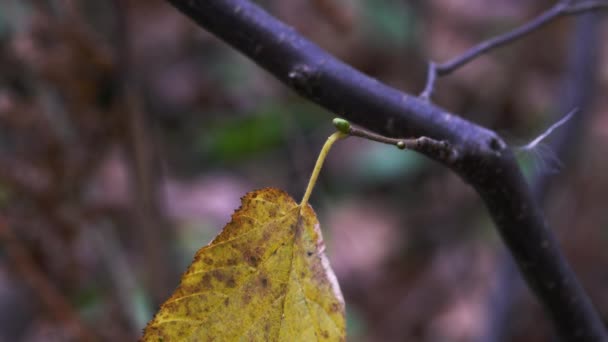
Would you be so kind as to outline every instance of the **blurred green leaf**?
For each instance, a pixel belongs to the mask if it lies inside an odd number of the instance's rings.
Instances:
[[[219,122],[203,128],[199,145],[202,150],[211,158],[215,160],[233,161],[250,156],[280,144],[283,138],[283,134],[281,122],[275,113],[271,112],[264,112],[237,119]]]
[[[330,117],[319,108],[299,100],[287,103],[271,102],[260,106],[251,112],[239,117],[227,114],[219,116],[228,119],[222,119],[200,128],[201,133],[197,142],[197,151],[205,155],[212,160],[221,160],[227,162],[233,162],[252,157],[278,147],[288,139],[289,129],[297,129],[305,133],[318,126],[323,120],[327,120],[328,128],[331,124]]]

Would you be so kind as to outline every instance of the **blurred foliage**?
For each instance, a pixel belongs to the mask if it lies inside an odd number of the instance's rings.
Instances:
[[[285,125],[290,125],[287,120],[295,121],[291,124],[296,126],[300,134],[307,134],[322,122],[327,122],[327,116],[316,107],[300,101],[291,101],[289,102],[273,102],[263,103],[253,108],[252,112],[246,112],[239,116],[229,115],[232,113],[219,113],[211,116],[218,119],[206,123],[199,128],[200,133],[196,143],[196,152],[209,158],[213,162],[238,162],[244,159],[255,158],[261,153],[275,150],[288,143],[290,138]]]
[[[210,124],[202,129],[201,138],[203,141],[198,143],[199,146],[204,147],[206,151],[201,152],[216,160],[221,159],[229,161],[238,161],[245,157],[254,157],[262,151],[266,151],[270,148],[275,148],[283,141],[283,132],[280,117],[283,113],[267,111],[259,114],[237,120],[225,121],[218,124]]]

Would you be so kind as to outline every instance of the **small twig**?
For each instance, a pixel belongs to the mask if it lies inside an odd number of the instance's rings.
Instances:
[[[456,151],[452,147],[448,142],[435,140],[428,137],[422,137],[405,139],[399,138],[391,138],[374,133],[361,128],[354,127],[346,120],[339,118],[334,118],[333,123],[338,131],[349,136],[354,136],[395,146],[400,149],[407,149],[424,153],[442,160],[450,162],[454,160],[457,155]]]
[[[579,108],[574,108],[566,115],[561,119],[552,125],[541,134],[537,137],[524,146],[523,146],[518,149],[525,150],[532,150],[555,130],[561,126],[565,123],[570,120],[573,115],[579,112]]]
[[[465,65],[474,59],[496,48],[506,45],[543,27],[558,18],[563,16],[574,15],[589,11],[595,10],[608,9],[608,1],[580,1],[567,0],[563,1],[559,1],[549,9],[530,21],[508,32],[481,42],[458,56],[444,63],[438,64],[431,62],[427,79],[427,83],[421,97],[429,99],[432,93],[437,76],[445,76]]]
[[[428,101],[432,95],[437,74],[436,67],[436,63],[432,61],[429,62],[429,63],[427,75],[427,82],[425,88],[421,94],[420,93],[420,98],[421,98]]]

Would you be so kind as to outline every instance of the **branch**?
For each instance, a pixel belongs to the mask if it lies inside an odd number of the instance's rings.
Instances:
[[[511,151],[496,133],[465,120],[419,98],[401,92],[363,74],[333,57],[257,6],[246,0],[167,0],[204,28],[246,55],[304,97],[362,127],[388,137],[418,137],[425,136],[438,141],[446,141],[457,152],[455,159],[445,159],[429,150],[423,153],[455,171],[480,194],[504,241],[516,260],[519,268],[529,285],[550,314],[561,336],[566,340],[608,340],[608,335],[598,314],[561,253],[555,239],[547,226],[540,209],[533,197]]]
[[[530,21],[508,32],[479,43],[462,54],[444,63],[438,64],[431,62],[429,65],[427,83],[421,97],[427,99],[431,96],[437,76],[445,76],[465,65],[474,59],[490,51],[513,42],[543,27],[562,16],[575,15],[594,10],[608,9],[608,1],[594,1],[590,0],[586,1],[562,0],[549,9]]]
[[[349,122],[343,119],[335,118],[333,123],[337,130],[347,136],[353,136],[362,138],[386,144],[393,145],[400,149],[406,149],[419,152],[424,154],[436,156],[437,159],[450,163],[454,162],[457,157],[457,152],[445,141],[438,141],[424,136],[417,138],[411,138],[407,139],[401,138],[390,138],[366,130],[361,128],[351,126]]]
[[[557,109],[560,114],[575,107],[581,110],[550,137],[550,147],[561,160],[574,159],[576,153],[575,149],[577,145],[571,142],[584,135],[583,126],[585,122],[590,120],[590,112],[589,108],[593,97],[597,92],[597,79],[598,51],[601,40],[599,33],[600,17],[591,13],[577,18],[575,34],[570,39],[569,58],[569,67],[562,83]],[[477,342],[488,342],[501,341],[506,339],[508,328],[508,316],[513,312],[512,307],[522,286],[521,278],[515,273],[515,266],[511,257],[502,251],[497,264],[495,277],[497,285],[492,291],[486,305],[487,311],[485,317],[484,332]],[[550,186],[555,177],[551,175],[537,175],[531,181],[533,194],[540,203],[544,202]]]

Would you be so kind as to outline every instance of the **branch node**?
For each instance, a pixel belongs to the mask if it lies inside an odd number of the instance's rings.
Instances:
[[[295,90],[300,93],[307,95],[312,95],[316,87],[317,89],[317,83],[319,75],[316,69],[308,65],[304,64],[297,64],[289,71],[287,76],[288,80],[288,84]]]
[[[434,90],[434,85],[436,80],[437,74],[437,66],[435,62],[431,61],[430,60],[428,67],[427,75],[427,79],[425,87],[423,91],[419,96],[422,99],[426,101],[430,101],[430,99]]]
[[[448,142],[443,140],[440,141],[425,136],[412,140],[415,142],[415,146],[411,149],[425,154],[443,162],[449,165],[454,164],[458,157],[458,153],[456,149]]]

